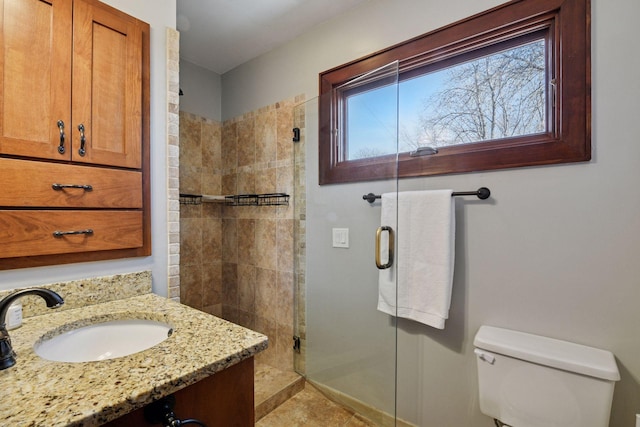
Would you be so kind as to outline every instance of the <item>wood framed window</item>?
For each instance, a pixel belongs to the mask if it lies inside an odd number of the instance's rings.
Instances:
[[[539,165],[587,161],[591,159],[591,143],[590,7],[589,0],[516,0],[320,74],[320,184],[324,184],[434,175]],[[373,122],[363,123],[358,104],[370,112],[380,103],[398,104],[385,128],[396,126],[395,132],[376,132]],[[358,136],[353,129],[369,128],[369,133]],[[375,112],[376,121],[382,122],[381,113]]]

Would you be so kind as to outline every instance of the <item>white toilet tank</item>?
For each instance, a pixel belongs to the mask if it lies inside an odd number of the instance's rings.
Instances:
[[[611,352],[582,345],[521,332],[483,325],[476,334],[474,342],[477,359],[479,390],[479,401],[481,412],[512,427],[608,427],[615,381],[620,379],[614,356]]]

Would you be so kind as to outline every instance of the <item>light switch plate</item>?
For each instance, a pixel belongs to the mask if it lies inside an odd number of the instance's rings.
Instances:
[[[335,248],[349,248],[349,228],[332,228],[332,246]]]

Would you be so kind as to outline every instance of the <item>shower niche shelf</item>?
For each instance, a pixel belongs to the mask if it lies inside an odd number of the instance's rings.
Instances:
[[[199,205],[203,203],[218,203],[227,206],[289,206],[289,195],[285,193],[248,194],[221,196],[197,195],[180,193],[180,203],[190,205]]]
[[[289,195],[284,193],[268,193],[266,194],[249,194],[225,196],[226,202],[225,204],[229,206],[289,206]]]

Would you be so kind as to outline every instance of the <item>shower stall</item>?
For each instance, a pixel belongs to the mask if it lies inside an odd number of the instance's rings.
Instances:
[[[294,111],[294,128],[300,129],[300,142],[295,143],[294,199],[295,203],[295,277],[296,295],[294,332],[297,338],[298,351],[294,356],[295,369],[312,384],[330,397],[382,426],[402,425],[397,423],[397,325],[394,317],[377,310],[379,271],[375,263],[376,231],[380,225],[380,202],[368,203],[363,199],[363,194],[397,192],[399,183],[396,177],[378,181],[319,186],[318,145],[333,139],[327,133],[337,132],[334,119],[322,107],[340,101],[339,113],[352,118],[347,135],[333,135],[338,138],[349,137],[348,152],[335,153],[343,160],[358,158],[367,148],[375,148],[375,152],[398,157],[398,71],[397,62],[367,74],[332,91],[298,105]],[[367,91],[367,82],[385,78],[383,90]],[[395,224],[385,224],[395,229]]]

